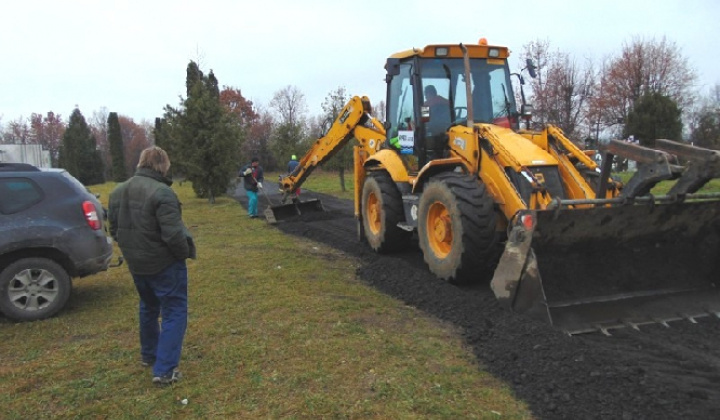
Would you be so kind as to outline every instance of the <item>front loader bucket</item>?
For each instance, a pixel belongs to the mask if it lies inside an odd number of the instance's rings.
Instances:
[[[313,200],[301,201],[294,201],[290,203],[276,206],[269,206],[264,212],[266,219],[269,223],[273,224],[286,219],[310,212],[324,211],[321,201],[317,199],[311,199]]]
[[[720,200],[677,203],[535,211],[535,225],[527,231],[521,225],[513,228],[491,284],[498,300],[515,311],[542,319],[571,334],[595,331],[607,333],[609,329],[653,323],[661,323],[710,315],[720,317],[719,263],[720,259]]]

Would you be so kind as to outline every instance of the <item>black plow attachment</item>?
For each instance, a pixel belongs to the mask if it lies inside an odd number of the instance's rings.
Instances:
[[[654,323],[667,324],[672,321],[708,316],[720,317],[720,201],[714,194],[693,196],[689,194],[682,201],[662,202],[662,198],[639,197],[630,204],[580,208],[565,208],[559,205],[555,210],[527,211],[532,223],[520,223],[511,229],[505,251],[497,267],[491,286],[499,301],[514,311],[542,319],[570,334],[601,331],[607,334],[611,329]]]
[[[320,212],[324,211],[321,201],[317,199],[310,199],[312,200],[303,201],[295,200],[287,204],[283,204],[275,206],[269,206],[264,212],[267,222],[273,224],[289,218],[298,216],[310,212]]]

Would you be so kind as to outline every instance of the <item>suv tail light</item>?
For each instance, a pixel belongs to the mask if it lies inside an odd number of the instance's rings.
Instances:
[[[101,222],[98,215],[95,205],[90,201],[84,201],[82,205],[84,215],[88,224],[93,230],[97,230],[101,229]]]

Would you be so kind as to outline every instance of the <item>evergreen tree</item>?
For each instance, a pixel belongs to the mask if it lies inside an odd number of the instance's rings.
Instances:
[[[169,142],[167,138],[168,134],[166,128],[166,120],[162,118],[156,118],[154,126],[153,136],[155,140],[155,145],[164,149],[169,153],[168,147],[166,143]]]
[[[697,125],[692,134],[692,139],[696,144],[697,146],[719,150],[720,148],[720,109],[713,109],[708,107],[701,112]]]
[[[676,102],[669,97],[656,92],[650,92],[643,95],[634,105],[628,116],[623,135],[626,138],[632,135],[639,140],[643,146],[653,147],[656,139],[667,139],[679,141],[682,135],[682,128],[681,111]]]
[[[123,141],[120,124],[117,113],[115,112],[110,112],[108,116],[108,138],[110,149],[110,153],[112,165],[112,179],[116,182],[124,182],[127,178],[125,163]]]
[[[165,123],[161,125],[162,142],[168,147],[175,174],[180,170],[187,180],[191,181],[196,195],[207,199],[213,204],[216,197],[226,192],[236,171],[241,134],[229,113],[220,103],[218,83],[212,71],[205,77],[196,64],[191,61],[187,69],[186,86],[188,90],[188,97],[182,101],[180,110],[166,107]]]
[[[279,165],[282,171],[286,167],[286,163],[290,160],[291,155],[304,155],[304,149],[300,141],[303,137],[303,131],[301,126],[297,124],[287,123],[279,123],[275,129],[272,137],[273,143],[273,149]]]
[[[71,115],[67,129],[63,135],[59,155],[59,165],[64,168],[72,175],[85,185],[92,185],[104,182],[102,158],[98,149],[97,151],[97,142],[80,110],[76,108]]]
[[[184,168],[184,163],[180,157],[179,152],[176,152],[179,142],[178,136],[179,130],[177,127],[183,116],[184,109],[180,108],[176,109],[168,105],[165,108],[164,118],[157,118],[155,122],[154,135],[155,141],[155,145],[164,149],[168,154],[172,162],[171,169],[172,176],[178,178],[184,178],[186,172]]]
[[[198,65],[194,61],[190,61],[186,70],[186,94],[188,98],[190,97],[192,88],[194,87],[196,83],[202,81],[204,76]]]

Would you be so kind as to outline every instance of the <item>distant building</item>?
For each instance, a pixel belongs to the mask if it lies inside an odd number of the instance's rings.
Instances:
[[[40,167],[49,168],[51,165],[50,152],[46,150],[43,150],[41,145],[32,144],[30,145],[6,144],[0,144],[0,162],[25,163],[31,164]]]

